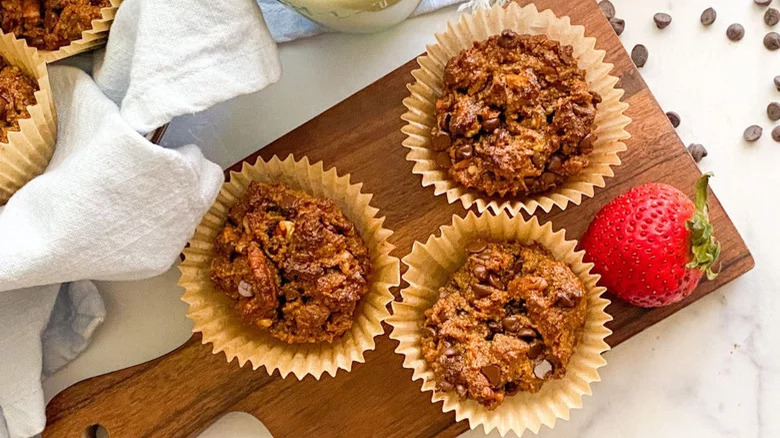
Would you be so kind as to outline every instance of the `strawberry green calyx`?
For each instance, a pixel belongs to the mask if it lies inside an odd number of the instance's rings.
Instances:
[[[721,252],[721,245],[716,239],[713,233],[713,227],[709,221],[708,212],[708,179],[713,176],[713,172],[708,172],[697,181],[696,188],[695,203],[696,211],[690,220],[686,221],[686,227],[690,232],[691,249],[692,259],[686,266],[688,268],[697,268],[707,275],[708,280],[712,280],[719,274],[713,268]]]

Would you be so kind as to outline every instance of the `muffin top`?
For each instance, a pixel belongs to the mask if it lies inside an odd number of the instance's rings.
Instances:
[[[564,46],[542,35],[518,35],[508,29],[460,52],[446,63],[443,79],[443,91],[435,106],[436,125],[431,132],[432,148],[442,155],[437,161],[442,167],[449,167],[449,173],[456,182],[490,196],[513,197],[545,192],[563,183],[588,165],[587,155],[592,151],[594,138],[592,133],[597,104],[602,101],[599,94],[589,91],[585,78],[585,71],[578,68],[569,45]]]
[[[92,20],[102,18],[101,9],[110,6],[110,0],[1,0],[0,5],[0,25],[5,33],[14,33],[17,37],[26,39],[29,45],[44,50],[55,50],[72,42],[82,38],[82,32],[92,28]]]
[[[339,210],[331,200],[316,198],[280,185],[271,185],[251,181],[245,196],[230,209],[226,224],[215,240],[216,255],[211,264],[211,279],[218,288],[230,297],[244,320],[269,332],[278,339],[290,343],[332,342],[351,328],[356,304],[368,291],[370,264],[369,251],[353,225]]]
[[[583,284],[567,265],[554,259],[550,252],[538,244],[526,245],[514,242],[473,241],[466,247],[470,253],[465,263],[440,290],[439,300],[426,311],[421,340],[421,348],[425,359],[434,372],[438,390],[456,392],[459,397],[473,399],[491,409],[495,409],[505,397],[521,391],[538,392],[546,380],[563,378],[570,359],[583,331],[586,314],[586,302]]]
[[[36,80],[29,76],[18,67],[10,65],[4,57],[0,56],[0,142],[8,142],[8,131],[20,131],[19,119],[30,118],[27,106],[34,105],[37,103],[34,94],[39,88]]]

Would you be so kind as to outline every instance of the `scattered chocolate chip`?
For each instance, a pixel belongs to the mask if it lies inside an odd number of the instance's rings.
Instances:
[[[774,141],[780,142],[780,126],[777,126],[772,130],[771,135]]]
[[[461,384],[457,384],[455,387],[455,390],[459,397],[464,397],[467,395],[467,391],[465,387]]]
[[[516,47],[519,42],[519,38],[517,38],[518,35],[513,31],[507,29],[502,31],[497,43],[501,47],[507,49],[512,49]]]
[[[611,25],[617,36],[619,36],[624,32],[625,26],[625,22],[623,19],[617,18],[610,18],[609,21]]]
[[[519,393],[520,389],[519,385],[513,382],[508,382],[504,384],[504,389],[507,395],[511,396],[516,394]]]
[[[546,359],[537,364],[534,368],[534,374],[537,378],[541,379],[545,379],[548,373],[552,371],[553,368],[551,363]]]
[[[435,328],[427,326],[423,328],[423,336],[426,337],[435,337],[437,333]]]
[[[531,328],[526,327],[518,330],[517,331],[517,336],[521,338],[534,338],[537,336],[537,332]]]
[[[471,144],[464,144],[455,149],[455,157],[457,161],[459,161],[471,158],[473,150]]]
[[[444,350],[443,354],[447,357],[451,357],[456,355],[457,354],[457,350],[453,347],[448,347]]]
[[[523,262],[521,259],[517,259],[514,263],[512,268],[514,273],[517,274],[521,273],[523,268]]]
[[[744,139],[749,142],[753,142],[757,140],[761,137],[763,131],[761,127],[757,125],[752,125],[745,129],[743,135]]]
[[[767,107],[767,114],[769,118],[771,121],[775,121],[780,120],[780,103],[776,102],[771,102]]]
[[[499,276],[494,274],[490,274],[488,278],[489,284],[493,287],[498,289],[503,290],[504,286]]]
[[[499,122],[500,124],[499,118],[495,117],[491,118],[489,118],[483,121],[483,128],[487,131],[493,131],[499,127]]]
[[[474,254],[483,252],[487,247],[487,242],[483,240],[472,240],[466,245],[465,249],[470,253]]]
[[[603,0],[598,3],[598,4],[607,19],[611,19],[615,17],[616,11],[614,5],[608,0]]]
[[[556,296],[556,300],[555,304],[557,304],[563,307],[569,307],[567,308],[575,307],[579,302],[582,297],[582,290],[576,290],[571,292],[559,292]]]
[[[646,47],[641,44],[637,44],[639,45],[635,45],[631,52],[631,58],[635,65],[639,68],[643,67],[646,63],[649,57],[649,53]]]
[[[522,323],[519,317],[513,315],[511,316],[507,316],[502,319],[502,325],[505,330],[512,332],[516,332],[522,327]]]
[[[452,165],[452,160],[447,152],[440,152],[435,155],[434,160],[438,167],[442,169],[449,169]]]
[[[589,154],[593,149],[593,144],[596,137],[591,133],[589,133],[580,141],[579,146],[583,154]]]
[[[442,381],[438,383],[438,385],[439,389],[446,392],[452,391],[454,389],[454,385],[451,383],[447,381]]]
[[[669,14],[665,13],[656,13],[653,18],[656,25],[659,29],[663,29],[669,26],[672,22],[672,18]]]
[[[780,35],[776,32],[770,32],[765,35],[763,41],[764,45],[767,49],[772,51],[776,50],[780,48]]]
[[[706,148],[702,145],[693,143],[688,146],[687,149],[690,154],[695,162],[699,162],[708,155]]]
[[[669,120],[674,128],[677,128],[680,124],[681,120],[679,115],[675,112],[671,111],[667,112],[666,111],[666,115]]]
[[[451,143],[451,139],[449,134],[445,133],[439,133],[434,135],[433,135],[431,139],[432,149],[436,151],[444,151],[449,147]]]
[[[479,284],[477,284],[472,286],[472,288],[475,294],[478,298],[483,298],[489,296],[493,293],[494,289],[491,287],[487,285]]]
[[[776,76],[775,76],[773,80],[775,86],[778,91],[780,91],[780,75]]]
[[[487,379],[493,387],[498,387],[501,383],[501,372],[500,368],[496,365],[491,364],[481,368],[481,372]]]
[[[476,265],[473,269],[474,274],[480,281],[484,281],[488,276],[488,272],[487,268],[483,265]]]
[[[754,3],[757,5],[764,7],[769,5],[770,3],[771,5],[772,0],[754,0]]]
[[[731,25],[727,29],[726,34],[729,40],[733,41],[737,41],[741,40],[744,36],[745,31],[743,26],[736,23]]]
[[[544,348],[545,348],[544,344],[541,342],[536,342],[532,343],[528,352],[527,355],[529,359],[533,360],[535,359],[544,352]]]
[[[768,8],[764,15],[764,19],[765,23],[769,26],[773,26],[780,22],[780,11],[774,8]]]
[[[700,20],[703,25],[708,26],[714,23],[717,17],[717,14],[715,10],[711,7],[709,8],[708,8],[702,12]]]
[[[560,156],[556,155],[553,155],[550,159],[550,160],[547,167],[550,171],[554,171],[559,170],[562,166],[563,162]]]
[[[489,329],[493,332],[498,332],[502,331],[502,324],[501,324],[496,321],[491,321],[493,320],[489,321],[488,321],[487,325]]]

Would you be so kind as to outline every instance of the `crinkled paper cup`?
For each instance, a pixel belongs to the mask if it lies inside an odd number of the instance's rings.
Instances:
[[[110,28],[119,7],[123,0],[110,0],[111,5],[101,9],[102,17],[92,21],[92,28],[82,31],[82,38],[74,41],[67,45],[53,51],[41,50],[40,52],[45,62],[49,63],[100,47],[106,44]]]
[[[403,366],[413,370],[413,380],[423,380],[422,391],[433,391],[432,402],[443,401],[442,412],[455,411],[456,421],[468,419],[472,430],[482,425],[487,433],[497,428],[503,437],[509,430],[520,436],[527,428],[537,434],[543,424],[552,428],[557,418],[568,419],[570,409],[582,407],[582,395],[591,394],[590,384],[600,380],[598,369],[607,363],[601,354],[610,349],[605,339],[611,332],[605,325],[612,318],[604,311],[609,301],[601,297],[606,288],[597,286],[598,276],[590,274],[592,264],[583,263],[584,252],[575,252],[577,241],[565,240],[565,229],[554,233],[550,222],[540,226],[535,216],[529,221],[503,213],[497,216],[469,212],[465,218],[455,217],[451,225],[442,227],[440,236],[430,236],[426,243],[415,242],[411,253],[402,259],[409,268],[402,277],[410,285],[401,292],[402,301],[393,303],[393,316],[387,320],[392,327],[391,338],[400,342],[395,351],[405,356]],[[463,401],[453,392],[436,391],[434,373],[425,360],[421,350],[420,340],[425,311],[434,305],[439,296],[438,290],[465,261],[468,253],[464,247],[468,242],[478,238],[497,240],[512,240],[526,243],[537,242],[550,250],[556,259],[567,264],[583,283],[587,292],[587,313],[584,331],[562,379],[546,381],[539,393],[522,392],[508,397],[493,411],[470,399]]]
[[[29,181],[44,172],[54,152],[57,134],[57,121],[46,64],[35,49],[27,46],[23,39],[16,39],[13,34],[1,34],[0,39],[0,53],[10,64],[18,67],[37,81],[39,89],[35,94],[36,104],[26,107],[31,117],[18,120],[20,129],[16,132],[8,132],[8,143],[0,143],[0,205],[4,205],[16,191]]]
[[[410,149],[406,159],[414,162],[413,173],[422,175],[422,186],[433,186],[436,195],[446,194],[449,204],[459,200],[466,210],[475,204],[480,213],[488,209],[496,213],[503,211],[516,216],[522,209],[531,215],[538,207],[548,213],[555,205],[564,210],[570,202],[578,206],[585,197],[593,197],[595,187],[605,187],[605,178],[614,176],[611,167],[621,164],[618,153],[626,150],[625,140],[631,136],[625,129],[631,120],[624,113],[629,104],[619,101],[625,92],[615,87],[618,78],[608,75],[614,65],[603,62],[606,52],[595,49],[596,39],[584,35],[585,27],[571,25],[569,17],[558,18],[549,10],[540,13],[533,4],[523,7],[512,2],[507,8],[495,6],[491,9],[462,15],[458,23],[448,23],[446,32],[436,34],[437,44],[427,46],[427,54],[416,59],[421,68],[411,72],[416,81],[408,86],[411,95],[402,101],[408,110],[401,118],[408,123],[401,129],[407,136],[402,145]],[[546,193],[517,199],[491,197],[458,184],[435,161],[436,152],[431,149],[430,134],[435,122],[434,111],[436,99],[441,95],[443,73],[447,61],[461,51],[471,47],[473,43],[497,34],[508,28],[520,34],[542,34],[565,45],[571,45],[579,67],[586,71],[586,80],[591,91],[599,92],[603,100],[597,107],[594,133],[597,137],[593,152],[589,155],[590,163],[581,173],[572,177],[564,184]]]
[[[351,184],[349,175],[339,177],[334,168],[325,171],[321,162],[311,165],[306,157],[296,162],[291,154],[283,162],[275,156],[268,162],[259,159],[254,165],[244,164],[240,173],[231,172],[229,181],[224,184],[215,203],[202,220],[187,248],[183,251],[184,259],[180,265],[181,277],[178,284],[186,289],[182,299],[189,304],[188,317],[194,321],[193,332],[202,332],[203,343],[213,343],[213,353],[224,352],[229,363],[236,357],[240,366],[249,361],[254,369],[264,366],[270,375],[278,369],[283,378],[292,372],[299,380],[310,374],[318,380],[325,371],[334,377],[339,369],[350,371],[354,362],[364,362],[364,352],[375,348],[374,337],[383,333],[382,322],[390,315],[387,306],[394,298],[389,288],[399,285],[400,261],[389,254],[394,247],[388,242],[391,231],[382,227],[384,218],[377,217],[379,210],[369,205],[372,195],[361,193],[362,184]],[[353,327],[333,343],[291,344],[281,341],[243,321],[226,295],[213,286],[209,277],[214,248],[214,239],[224,226],[230,207],[242,197],[252,180],[272,184],[280,183],[313,196],[332,199],[347,218],[352,221],[369,249],[371,260],[370,290],[360,301],[355,311]]]

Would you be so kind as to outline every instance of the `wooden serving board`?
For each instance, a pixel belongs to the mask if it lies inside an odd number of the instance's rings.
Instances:
[[[402,357],[392,352],[398,343],[387,338],[388,326],[384,336],[378,337],[376,350],[366,354],[366,364],[357,364],[349,374],[341,370],[334,379],[326,374],[319,382],[310,376],[301,381],[268,374],[263,368],[256,371],[226,362],[224,354],[212,355],[211,345],[202,345],[198,334],[178,349],[157,360],[81,382],[57,395],[48,405],[45,437],[81,437],[86,427],[98,423],[106,428],[112,438],[183,437],[196,435],[223,414],[234,411],[248,412],[260,419],[276,438],[313,436],[324,437],[454,437],[468,429],[467,422],[455,422],[454,413],[442,414],[440,404],[431,404],[431,394],[420,392],[421,381],[411,382],[412,371],[402,367]],[[466,214],[460,204],[448,205],[444,196],[434,196],[432,187],[422,188],[420,176],[412,175],[412,164],[404,159],[407,151],[402,145],[402,101],[408,94],[406,86],[416,65],[412,60],[386,76],[246,159],[250,162],[276,154],[283,158],[291,153],[336,167],[340,174],[352,173],[352,181],[364,182],[364,191],[375,194],[372,202],[387,218],[385,225],[396,232],[390,240],[397,246],[394,254],[400,258],[407,254],[415,240],[423,241],[454,216]],[[691,194],[700,173],[593,0],[537,0],[538,9],[550,8],[559,16],[570,16],[573,23],[585,25],[587,35],[597,37],[597,48],[604,49],[630,105],[627,113],[633,120],[628,129],[632,135],[614,178],[608,179],[606,189],[596,189],[596,196],[568,209],[539,215],[542,221],[553,221],[554,228],[567,228],[567,238],[579,238],[598,208],[635,185],[653,181],[670,183]],[[717,199],[711,196],[711,217],[722,245],[723,272],[715,281],[702,283],[689,299],[672,306],[649,311],[614,300],[607,310],[615,319],[608,325],[614,332],[607,340],[613,347],[653,324],[665,318],[751,269],[755,262]]]

